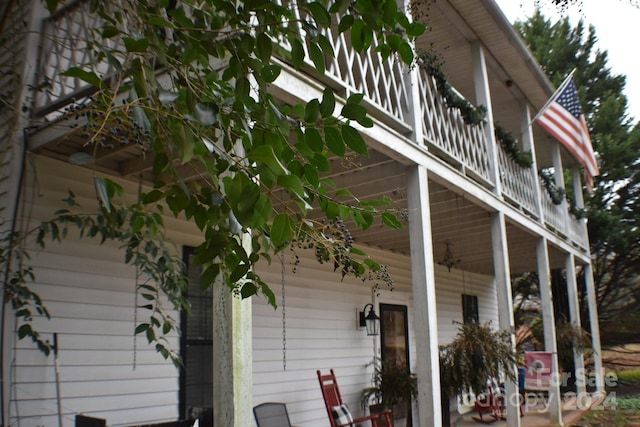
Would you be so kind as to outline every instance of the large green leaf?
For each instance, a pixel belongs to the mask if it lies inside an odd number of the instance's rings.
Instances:
[[[295,223],[289,215],[282,213],[277,215],[274,219],[271,229],[271,239],[275,247],[279,247],[283,244],[289,241],[293,238],[295,231]]]
[[[324,89],[322,101],[320,103],[320,107],[319,111],[322,118],[327,118],[332,116],[334,112],[336,103],[334,94],[333,89],[328,87]]]
[[[312,2],[305,4],[303,2],[305,8],[306,8],[314,19],[320,26],[324,27],[328,27],[331,23],[331,19],[330,15],[324,5],[318,2]]]
[[[129,37],[123,37],[122,39],[128,52],[132,53],[137,52],[145,52],[149,45],[149,39],[145,38],[134,39]]]
[[[315,152],[320,152],[323,150],[324,146],[320,132],[315,128],[307,128],[305,131],[305,142],[309,148]]]
[[[264,33],[260,33],[257,37],[257,48],[258,56],[263,62],[267,63],[270,59],[272,54],[273,44],[271,37]]]
[[[316,70],[322,75],[324,74],[326,69],[325,60],[324,54],[319,45],[320,44],[310,41],[308,45],[309,51],[309,55],[314,65]]]
[[[280,185],[291,193],[295,195],[298,199],[302,201],[306,201],[307,194],[304,188],[300,179],[298,176],[292,174],[290,175],[284,175],[278,177],[278,184]]]
[[[78,67],[72,67],[65,71],[60,74],[64,76],[77,78],[99,89],[103,87],[103,82],[97,74],[93,72],[86,71]]]
[[[325,142],[328,149],[339,157],[343,157],[345,154],[346,148],[344,140],[341,133],[337,128],[333,127],[324,127],[325,138]]]
[[[292,46],[291,51],[292,65],[293,63],[294,68],[299,69],[304,62],[305,53],[304,52],[304,47],[301,41],[297,38],[291,42]]]
[[[347,146],[357,153],[367,155],[368,153],[367,145],[359,132],[354,128],[347,124],[343,124],[341,127],[341,134]]]
[[[254,148],[248,153],[247,157],[251,160],[257,162],[264,163],[274,174],[279,175],[283,175],[290,174],[286,167],[282,164],[276,155],[272,147],[268,145],[262,145]]]

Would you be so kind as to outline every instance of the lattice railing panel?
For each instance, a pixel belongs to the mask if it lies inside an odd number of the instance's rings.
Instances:
[[[488,182],[493,182],[491,175],[491,169],[487,141],[484,135],[484,128],[482,124],[473,126],[465,123],[459,110],[455,108],[448,108],[445,104],[444,100],[437,90],[434,79],[424,70],[420,70],[418,81],[420,98],[419,102],[422,120],[423,135],[427,143],[434,145]]]
[[[535,187],[536,183],[532,168],[525,168],[519,165],[509,156],[504,148],[499,144],[497,144],[501,187],[503,194],[509,198],[531,214],[537,215]]]
[[[539,183],[541,189],[541,193],[544,222],[555,229],[566,234],[565,217],[562,204],[554,204],[551,198],[548,194],[542,183]]]
[[[113,70],[107,60],[92,62],[91,50],[88,43],[92,38],[91,33],[102,25],[101,19],[95,14],[89,14],[89,1],[78,1],[73,4],[62,9],[53,16],[43,21],[42,35],[38,71],[37,83],[42,89],[37,92],[35,98],[35,113],[39,114],[44,108],[54,104],[61,104],[80,93],[82,89],[88,87],[87,83],[77,78],[64,76],[60,74],[72,67],[79,67],[86,70],[90,69],[98,75],[104,78],[110,75]],[[104,40],[104,51],[114,49],[120,41],[115,38]]]
[[[361,54],[356,52],[353,48],[348,37],[348,33],[338,33],[336,28],[331,28],[331,34],[326,34],[332,41],[335,54],[335,58],[327,65],[327,74],[345,86],[348,92],[362,92],[370,103],[384,112],[399,121],[405,124],[410,104],[410,100],[405,76],[408,69],[392,56],[384,60],[375,50],[377,43],[374,39],[372,48]]]
[[[570,234],[569,236],[571,240],[579,245],[582,249],[588,249],[588,242],[586,226],[585,222],[574,217],[570,216],[569,220]]]

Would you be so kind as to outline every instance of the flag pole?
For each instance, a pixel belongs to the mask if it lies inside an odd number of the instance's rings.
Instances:
[[[568,84],[572,78],[577,68],[574,68],[570,73],[565,79],[560,86],[538,112],[534,118],[530,122],[529,126],[535,122],[538,118],[547,108],[551,103],[555,101],[558,96],[564,89]]]

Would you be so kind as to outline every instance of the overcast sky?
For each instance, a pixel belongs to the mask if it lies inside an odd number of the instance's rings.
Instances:
[[[628,110],[629,116],[635,118],[634,122],[640,121],[640,58],[638,54],[640,39],[640,9],[630,5],[628,0],[582,0],[582,10],[577,6],[572,6],[565,12],[574,26],[582,18],[585,22],[594,26],[598,40],[598,49],[608,52],[608,64],[612,70],[613,74],[622,74],[626,76],[626,88],[625,93],[628,99]],[[534,0],[495,0],[510,21],[523,20],[532,15],[534,10]],[[541,1],[543,14],[547,17],[556,20],[561,17],[549,0]]]

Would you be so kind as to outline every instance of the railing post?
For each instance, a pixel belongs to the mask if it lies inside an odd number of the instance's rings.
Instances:
[[[560,151],[560,147],[558,142],[554,141],[551,145],[552,161],[554,169],[554,178],[556,186],[565,190],[565,185],[563,173],[563,168]],[[568,209],[567,203],[565,197],[563,197],[559,206],[561,210],[563,230],[559,230],[567,236],[570,236],[569,226]]]
[[[575,208],[580,209],[584,209],[584,199],[583,194],[581,176],[580,172],[577,166],[574,166],[572,170],[574,197]],[[578,220],[581,225],[581,229],[584,239],[579,243],[584,245],[585,249],[589,248],[589,240],[588,235],[587,222],[586,217]]]
[[[522,142],[524,151],[530,151],[532,160],[531,171],[533,178],[533,182],[536,184],[533,189],[536,202],[536,212],[540,221],[540,223],[544,225],[544,216],[542,198],[542,194],[539,183],[539,178],[537,168],[537,160],[532,128],[530,109],[528,104],[524,103],[522,107],[521,124]]]
[[[485,137],[488,142],[487,145],[491,170],[491,176],[494,182],[494,194],[498,195],[502,195],[499,166],[498,151],[496,147],[495,131],[489,83],[484,52],[478,40],[471,43],[471,48],[474,76],[474,82],[476,97],[476,105],[486,107],[486,124],[484,128]]]
[[[410,116],[408,122],[412,129],[411,139],[419,146],[426,148],[424,142],[422,109],[420,103],[420,99],[419,70],[418,65],[410,69],[408,77],[410,90],[410,101],[409,105],[410,111]]]

